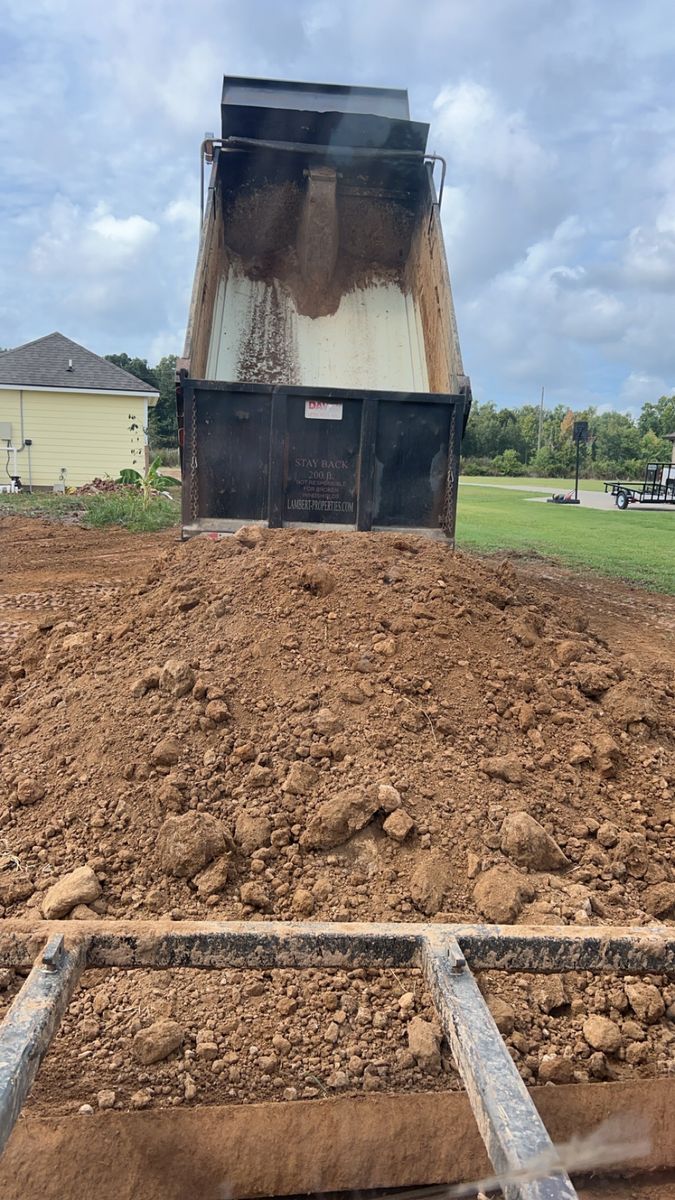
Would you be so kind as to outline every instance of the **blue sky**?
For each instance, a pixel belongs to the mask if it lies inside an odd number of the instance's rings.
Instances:
[[[449,165],[443,217],[465,364],[479,399],[505,404],[536,402],[543,383],[548,402],[632,409],[675,388],[675,107],[672,101],[675,43],[672,0],[350,0],[180,0],[113,0],[96,7],[88,0],[1,0],[0,16],[0,345],[13,346],[57,329],[101,353],[124,351],[156,361],[162,354],[181,351],[196,249],[198,210],[198,146],[204,130],[219,128],[219,100],[223,73],[407,86],[414,118],[431,122],[430,147],[447,156]]]

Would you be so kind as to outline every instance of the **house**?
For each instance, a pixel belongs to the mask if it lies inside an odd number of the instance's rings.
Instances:
[[[12,474],[20,477],[23,486],[47,487],[80,486],[97,477],[117,477],[123,467],[145,470],[148,409],[156,404],[159,394],[155,388],[57,332],[0,354],[0,484],[9,485]]]

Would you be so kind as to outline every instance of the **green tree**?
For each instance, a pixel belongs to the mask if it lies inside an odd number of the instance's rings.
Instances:
[[[640,458],[640,435],[631,416],[616,412],[606,412],[596,418],[594,433],[596,442],[596,452],[598,460],[612,463],[617,471],[624,463]]]
[[[643,435],[650,430],[662,438],[671,433],[675,433],[675,396],[667,397],[662,395],[656,403],[646,402],[643,406],[638,422],[639,433]]]
[[[177,355],[168,355],[163,357],[154,369],[160,396],[156,406],[150,410],[149,425],[149,437],[153,447],[178,446],[178,439],[176,410],[175,383]]]
[[[148,365],[147,360],[136,357],[132,358],[125,353],[111,354],[105,356],[108,361],[128,372],[145,382],[156,388],[158,387],[158,381],[154,370]]]
[[[505,450],[494,458],[494,464],[502,475],[507,476],[517,476],[525,474],[525,468],[516,450],[511,448]]]
[[[671,456],[671,444],[664,439],[660,437],[651,428],[640,438],[639,456],[645,463],[649,462],[668,461]]]

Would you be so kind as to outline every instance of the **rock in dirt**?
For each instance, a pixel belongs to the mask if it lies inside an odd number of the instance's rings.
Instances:
[[[17,805],[30,806],[44,798],[45,794],[45,790],[44,786],[35,780],[28,777],[24,777],[18,780],[17,787]]]
[[[152,752],[152,760],[155,765],[166,767],[172,766],[178,763],[181,755],[181,749],[180,744],[175,737],[168,735],[160,740],[155,746]]]
[[[389,815],[383,823],[383,829],[386,835],[395,841],[400,843],[405,840],[415,827],[414,821],[404,809],[399,808]]]
[[[384,813],[391,814],[401,807],[401,793],[394,787],[387,783],[376,784],[376,790],[378,806]]]
[[[159,677],[159,690],[179,698],[186,695],[192,690],[195,683],[195,675],[189,664],[177,659],[168,659],[161,670]]]
[[[597,771],[605,778],[612,778],[616,773],[621,760],[621,752],[619,746],[609,734],[602,732],[593,737],[594,765]]]
[[[265,539],[265,532],[261,527],[252,525],[242,527],[233,535],[238,543],[248,549],[254,549],[262,545]]]
[[[130,688],[131,695],[136,698],[140,698],[146,695],[150,691],[158,688],[161,673],[160,668],[154,667],[148,667],[143,674],[133,681]]]
[[[230,710],[226,702],[221,699],[213,699],[208,702],[205,709],[205,717],[217,724],[222,724],[228,722],[231,718]]]
[[[561,975],[549,975],[540,979],[534,989],[534,997],[540,1009],[547,1014],[559,1012],[569,1004],[569,999],[564,979]]]
[[[88,905],[84,904],[77,904],[71,911],[69,915],[69,919],[83,921],[96,920],[98,919],[98,915],[96,911]]]
[[[442,907],[445,894],[449,886],[451,877],[449,864],[441,853],[430,853],[423,858],[413,872],[410,882],[410,895],[416,907],[428,916],[435,915]]]
[[[416,1062],[420,1068],[430,1074],[438,1075],[441,1070],[440,1039],[433,1026],[427,1021],[420,1017],[414,1017],[410,1022],[407,1029],[408,1047]]]
[[[300,844],[310,849],[327,849],[344,843],[355,833],[366,826],[378,809],[378,800],[373,791],[352,789],[338,794],[321,805],[300,839]]]
[[[315,902],[312,893],[305,888],[297,888],[293,895],[293,899],[292,903],[294,913],[300,916],[309,916],[314,912]]]
[[[250,769],[246,778],[247,788],[256,789],[268,787],[273,781],[273,773],[271,768],[267,767],[260,763],[254,763]]]
[[[157,848],[160,865],[166,873],[179,878],[192,878],[205,868],[212,860],[224,854],[226,847],[226,839],[222,825],[212,815],[191,811],[179,816],[172,816],[166,819],[159,832],[157,840]]]
[[[270,905],[269,897],[262,885],[254,881],[249,881],[241,885],[240,892],[241,903],[258,910],[265,911],[269,909]]]
[[[326,566],[320,563],[306,565],[300,572],[300,582],[303,589],[318,597],[325,597],[334,591],[336,586],[336,579]]]
[[[291,766],[282,788],[283,792],[293,795],[304,795],[310,792],[319,778],[319,772],[308,763],[296,761]]]
[[[619,1026],[613,1021],[598,1014],[593,1014],[585,1020],[583,1027],[583,1035],[588,1044],[595,1050],[610,1054],[615,1053],[619,1050],[622,1044],[622,1035]]]
[[[567,666],[583,657],[584,649],[583,645],[577,641],[569,639],[557,642],[553,652],[553,656],[556,663],[563,666]]]
[[[480,768],[491,778],[498,778],[515,785],[523,784],[524,777],[524,767],[515,752],[504,755],[485,758],[480,764]]]
[[[572,747],[568,755],[568,760],[570,765],[577,766],[583,765],[591,761],[593,757],[593,751],[585,742],[577,742]]]
[[[619,839],[619,831],[613,822],[607,821],[601,824],[596,832],[596,839],[599,844],[605,848],[613,848],[617,843]]]
[[[316,732],[322,736],[332,736],[343,731],[343,722],[333,711],[328,708],[320,708],[314,717],[313,724]]]
[[[616,683],[616,673],[609,668],[601,664],[589,663],[580,663],[573,669],[573,679],[583,694],[593,699],[598,699]]]
[[[646,912],[660,918],[675,917],[675,882],[662,882],[647,887],[641,896],[641,903]]]
[[[499,996],[495,994],[487,994],[486,999],[488,1007],[498,1029],[502,1035],[508,1036],[513,1032],[515,1024],[515,1015],[513,1007]]]
[[[626,984],[624,989],[631,1008],[638,1018],[647,1024],[655,1023],[662,1017],[665,1011],[665,1005],[662,995],[656,986],[641,981],[631,984]]]
[[[24,872],[11,868],[0,870],[0,904],[6,907],[13,904],[22,902],[30,897],[35,892],[35,886],[32,879]]]
[[[513,923],[521,912],[524,901],[532,898],[533,892],[526,879],[517,872],[499,867],[492,867],[479,876],[473,891],[474,900],[481,914],[493,923]]]
[[[509,814],[505,819],[501,828],[501,851],[519,865],[538,871],[559,870],[569,865],[569,861],[558,845],[535,818],[523,810]]]
[[[574,1066],[573,1061],[559,1054],[544,1054],[540,1061],[537,1074],[541,1083],[567,1084],[574,1082]]]
[[[648,725],[656,725],[658,721],[658,714],[655,703],[644,687],[638,687],[629,680],[625,680],[611,687],[605,695],[603,701],[603,708],[619,725],[625,728],[630,725],[642,722]]]
[[[648,845],[645,839],[641,834],[625,832],[620,833],[616,845],[613,849],[611,855],[612,861],[623,866],[631,878],[640,879],[644,878],[649,865],[649,854]]]
[[[223,891],[227,887],[232,871],[229,855],[223,855],[214,861],[195,877],[195,881],[199,895],[203,896],[214,895]]]
[[[162,1018],[144,1029],[139,1030],[134,1037],[132,1047],[135,1058],[145,1066],[165,1059],[182,1045],[184,1035],[181,1026],[175,1021],[168,1018]]]
[[[250,855],[256,850],[269,844],[272,828],[271,822],[265,817],[261,816],[256,817],[244,812],[237,817],[235,825],[235,842],[245,854]]]
[[[63,877],[46,892],[42,902],[42,912],[45,919],[57,919],[67,916],[78,904],[87,904],[99,898],[101,894],[101,885],[95,873],[91,867],[85,866],[76,869]]]

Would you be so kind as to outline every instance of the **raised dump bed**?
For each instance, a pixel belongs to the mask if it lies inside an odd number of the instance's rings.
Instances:
[[[404,91],[225,79],[221,137],[204,143],[212,165],[178,398],[184,470],[184,533],[233,530],[243,523],[339,525],[361,529],[403,527],[454,534],[459,450],[470,403],[470,384],[463,371],[433,175],[435,162],[426,155],[427,126],[409,120],[407,95]]]

